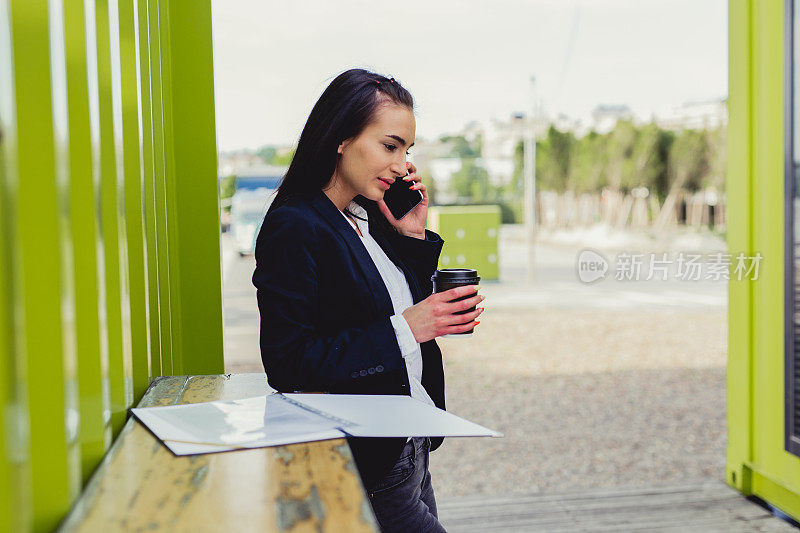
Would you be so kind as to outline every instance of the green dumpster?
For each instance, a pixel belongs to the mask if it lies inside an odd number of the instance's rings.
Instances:
[[[428,219],[428,227],[442,236],[445,242],[439,261],[439,268],[472,268],[477,269],[482,280],[497,280],[499,276],[498,238],[501,218],[500,208],[496,205],[472,205],[468,206],[437,206],[429,208]]]

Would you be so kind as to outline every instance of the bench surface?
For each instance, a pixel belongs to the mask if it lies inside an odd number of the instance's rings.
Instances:
[[[165,530],[170,531],[278,531],[282,532],[325,531],[375,532],[378,528],[347,443],[342,439],[192,456],[175,456],[131,416],[60,528],[64,532]],[[240,399],[265,394],[270,391],[263,373],[203,376],[173,376],[156,379],[138,405],[142,407]]]

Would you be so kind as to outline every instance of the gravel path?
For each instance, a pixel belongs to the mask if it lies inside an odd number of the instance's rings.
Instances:
[[[697,312],[572,312],[568,311],[494,310],[489,305],[475,336],[466,339],[446,338],[438,340],[445,356],[448,410],[504,433],[503,439],[446,439],[442,447],[431,455],[431,471],[437,496],[526,493],[612,486],[639,486],[724,477],[726,436],[725,379],[727,327],[725,310]]]
[[[645,486],[724,477],[726,434],[725,368],[727,348],[726,285],[679,282],[621,284],[610,281],[590,286],[578,284],[573,271],[577,249],[554,246],[539,246],[536,286],[522,284],[524,251],[514,239],[513,229],[504,226],[501,239],[505,283],[484,285],[486,311],[473,338],[439,338],[445,360],[447,404],[450,411],[505,433],[502,439],[448,439],[431,457],[431,469],[437,496],[518,494],[616,486]],[[252,257],[239,258],[225,237],[225,316],[226,372],[262,372],[258,348],[258,311],[250,278],[254,267]]]

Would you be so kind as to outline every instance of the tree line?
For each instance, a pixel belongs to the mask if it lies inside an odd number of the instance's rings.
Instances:
[[[561,132],[551,125],[545,137],[537,142],[537,184],[540,189],[558,192],[592,193],[607,188],[615,191],[628,192],[637,187],[645,187],[660,200],[664,200],[671,192],[680,189],[693,192],[710,187],[723,191],[725,175],[725,128],[703,130],[687,129],[676,131],[665,130],[652,123],[639,126],[628,120],[619,121],[614,129],[604,135],[593,131],[578,139],[570,132]],[[516,181],[522,181],[522,147],[518,146],[516,157]]]
[[[637,125],[628,119],[617,123],[614,129],[604,134],[593,131],[581,137],[576,137],[572,132],[559,130],[551,125],[543,137],[537,140],[536,163],[536,190],[563,193],[569,190],[576,194],[598,193],[604,189],[625,193],[644,187],[662,203],[671,195],[675,196],[682,191],[693,192],[711,187],[720,192],[724,190],[725,170],[725,127],[701,130],[689,129],[674,131],[663,129],[653,123]],[[516,147],[514,157],[514,173],[509,183],[498,186],[491,185],[488,173],[477,162],[480,152],[480,137],[471,143],[460,137],[453,145],[453,156],[462,157],[462,168],[452,176],[451,187],[462,203],[499,203],[504,209],[504,219],[519,219],[523,189],[524,151],[522,141]]]
[[[661,204],[683,191],[694,192],[708,188],[724,191],[725,169],[725,128],[666,130],[653,123],[637,125],[630,120],[619,120],[613,130],[606,133],[590,132],[580,138],[570,131],[561,131],[552,125],[536,144],[536,185],[538,191],[585,193],[594,194],[606,189],[627,194],[636,188],[646,188]],[[480,163],[482,140],[480,135],[470,141],[461,135],[440,137],[439,142],[449,145],[448,156],[461,159],[461,168],[451,176],[450,189],[458,198],[458,202],[475,204],[500,203],[506,222],[521,220],[524,160],[523,141],[517,144],[514,155],[514,171],[510,182],[494,186],[487,171]],[[265,146],[256,151],[265,163],[288,165],[293,155],[293,150],[279,154],[273,146]],[[434,204],[439,188],[430,175],[421,168]]]

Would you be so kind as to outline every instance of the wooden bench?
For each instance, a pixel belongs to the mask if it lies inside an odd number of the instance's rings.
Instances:
[[[321,531],[376,532],[378,528],[348,445],[344,439],[204,455],[176,457],[140,423],[131,416],[60,528],[62,532],[129,531],[153,530],[174,531],[277,531],[282,532]],[[234,374],[228,375],[162,377],[154,381],[140,403],[140,407],[239,399],[265,394],[270,391],[264,374]]]

